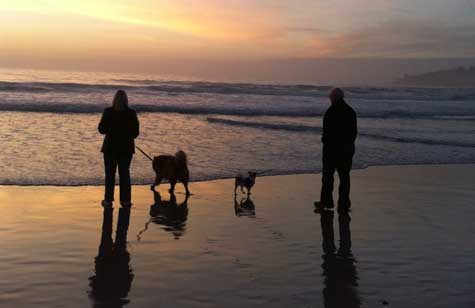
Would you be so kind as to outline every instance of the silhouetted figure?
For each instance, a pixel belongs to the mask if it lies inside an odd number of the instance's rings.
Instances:
[[[238,202],[235,194],[234,199],[234,203],[235,215],[239,217],[246,216],[248,217],[255,218],[256,213],[255,212],[255,205],[251,199],[249,194],[248,196],[247,194],[247,198],[241,198],[240,202],[238,204]]]
[[[122,307],[129,303],[127,297],[131,287],[132,281],[134,276],[130,267],[130,256],[127,250],[127,234],[130,218],[130,209],[122,208],[119,211],[118,223],[116,232],[115,243],[113,243],[112,236],[113,212],[113,208],[104,208],[102,235],[98,254],[95,260],[95,275],[89,278],[91,290],[89,294],[93,302],[93,307]]]
[[[143,233],[147,230],[150,223],[160,224],[164,226],[164,230],[173,234],[174,238],[178,240],[185,232],[187,217],[188,219],[188,200],[190,195],[186,194],[184,201],[180,204],[177,203],[175,194],[170,194],[170,200],[162,200],[160,193],[157,191],[153,191],[154,197],[154,204],[150,206],[150,220],[145,225],[144,229],[140,231],[137,237],[139,241]]]
[[[131,206],[131,192],[130,167],[132,157],[135,152],[135,146],[134,139],[138,137],[139,133],[139,123],[136,112],[128,107],[128,99],[127,95],[123,90],[119,90],[115,95],[113,102],[113,106],[105,109],[98,127],[99,132],[105,135],[102,151],[104,155],[105,177],[105,196],[102,204],[106,207],[111,206],[114,199],[115,176],[117,167],[119,171],[120,191],[120,201],[123,206]]]
[[[323,210],[319,212],[321,216],[322,242],[323,251],[324,253],[322,257],[323,261],[322,268],[323,268],[324,284],[323,294],[324,298],[324,306],[328,308],[344,307],[348,308],[361,307],[361,300],[357,292],[358,280],[358,276],[355,264],[355,260],[351,251],[351,246],[350,217],[348,213],[343,213],[339,215],[340,245],[338,252],[335,245],[333,223],[334,212]]]
[[[350,173],[352,166],[352,161],[355,150],[355,142],[357,134],[357,121],[356,114],[352,108],[345,102],[343,90],[336,88],[331,91],[329,98],[330,98],[332,106],[326,111],[323,121],[323,133],[322,137],[323,149],[322,161],[323,165],[322,176],[322,185],[320,201],[315,203],[318,207],[333,208],[334,204],[333,197],[334,175],[336,169],[340,180],[338,205],[340,210],[346,210],[350,208],[351,204],[350,197]]]

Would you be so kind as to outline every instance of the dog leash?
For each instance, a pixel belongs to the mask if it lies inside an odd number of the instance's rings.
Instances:
[[[147,158],[151,161],[154,159],[143,150],[138,146],[135,147]],[[265,170],[255,172],[258,174],[256,175],[265,175],[275,170],[273,169],[267,169]],[[239,173],[244,173],[241,169],[235,168],[227,168],[229,169],[233,169],[233,171],[235,171]],[[199,166],[188,161],[188,165],[197,167]]]
[[[135,147],[146,157],[150,160],[153,161],[153,158],[146,153],[138,146]]]

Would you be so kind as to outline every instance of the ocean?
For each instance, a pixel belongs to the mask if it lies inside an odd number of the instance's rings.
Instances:
[[[152,155],[171,154],[180,149],[188,154],[192,180],[197,181],[234,177],[238,173],[257,171],[261,175],[316,173],[321,170],[321,145],[322,119],[325,111],[329,106],[328,93],[332,85],[253,84],[213,82],[165,76],[0,69],[0,141],[2,148],[0,155],[0,185],[56,185],[60,186],[99,185],[103,183],[103,163],[100,151],[103,138],[96,130],[102,110],[110,105],[116,89],[124,89],[128,94],[131,107],[137,110],[141,126],[141,132],[136,144]],[[359,132],[353,168],[364,168],[371,165],[475,163],[475,88],[426,88],[391,86],[344,86],[348,103],[357,111]],[[150,161],[137,151],[132,164],[132,178],[134,184],[150,184],[154,176]]]

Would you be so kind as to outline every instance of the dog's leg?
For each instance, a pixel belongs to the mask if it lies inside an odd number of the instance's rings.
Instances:
[[[186,196],[192,195],[191,194],[191,193],[188,188],[188,182],[183,182],[186,192]]]
[[[247,188],[247,192],[248,198],[251,193],[251,190],[248,186]]]
[[[155,181],[151,186],[151,190],[155,191],[155,187],[160,185],[160,184],[162,180],[162,178],[161,178],[157,175],[155,179]]]
[[[174,193],[176,182],[176,180],[170,180],[170,188],[169,192],[172,194]]]

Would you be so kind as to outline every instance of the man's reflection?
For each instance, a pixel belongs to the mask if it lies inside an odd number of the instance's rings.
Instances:
[[[338,252],[335,245],[333,223],[334,212],[326,210],[319,211],[321,218],[321,225],[323,240],[322,244],[324,253],[322,257],[323,261],[322,268],[323,268],[324,284],[323,294],[325,307],[361,307],[361,301],[357,292],[358,280],[358,276],[354,258],[351,251],[351,240],[350,223],[351,219],[348,213],[340,213],[339,219],[340,246]]]
[[[115,244],[112,239],[113,212],[113,208],[104,208],[102,231],[102,235],[98,254],[95,260],[95,275],[89,278],[91,290],[89,294],[93,302],[93,307],[122,307],[128,304],[127,296],[130,290],[134,275],[130,266],[130,255],[127,250],[127,234],[130,218],[130,209],[120,208],[115,239]]]
[[[239,217],[245,216],[253,218],[255,218],[256,215],[255,210],[255,205],[249,195],[248,194],[246,198],[242,198],[238,204],[238,202],[235,195],[234,199],[234,203],[235,215]]]

